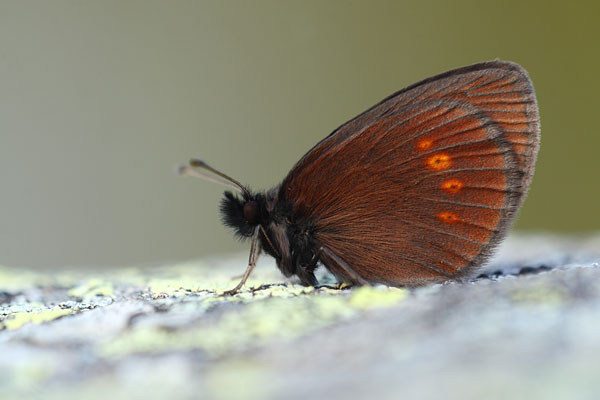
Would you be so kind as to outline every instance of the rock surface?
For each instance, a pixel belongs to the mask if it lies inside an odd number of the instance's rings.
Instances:
[[[325,274],[321,277],[327,286],[312,288],[284,281],[271,260],[263,260],[241,294],[229,298],[218,295],[233,286],[246,265],[243,257],[199,261],[157,268],[34,272],[0,267],[0,399],[48,398],[53,399],[212,398],[216,399],[269,398],[279,399],[336,398],[473,398],[500,399],[513,398],[598,399],[600,390],[600,236],[565,237],[541,235],[510,236],[495,259],[473,279],[409,290],[383,287],[339,288]]]

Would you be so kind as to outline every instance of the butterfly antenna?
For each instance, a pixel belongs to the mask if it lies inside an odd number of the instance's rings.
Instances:
[[[250,195],[249,191],[240,183],[236,180],[210,166],[205,162],[199,159],[191,159],[189,163],[191,166],[184,165],[180,166],[177,171],[179,175],[185,175],[197,177],[232,188],[246,195]],[[217,176],[210,175],[193,168],[201,168],[211,172]]]

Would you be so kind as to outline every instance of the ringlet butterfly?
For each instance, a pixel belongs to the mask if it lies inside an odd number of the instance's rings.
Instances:
[[[200,160],[192,159],[189,165],[180,167],[179,173],[197,176],[227,185],[239,192],[240,196],[225,191],[220,207],[224,224],[235,229],[237,237],[252,239],[248,266],[240,283],[227,294],[238,292],[249,276],[262,249],[276,259],[278,267],[286,277],[296,275],[304,285],[317,285],[314,271],[320,262],[342,282],[357,284],[380,283],[393,286],[416,286],[465,277],[485,261],[504,236],[524,199],[532,177],[540,141],[538,109],[533,87],[526,71],[516,63],[494,60],[452,70],[414,84],[393,94],[339,127],[318,143],[298,161],[281,184],[265,192],[255,192]]]

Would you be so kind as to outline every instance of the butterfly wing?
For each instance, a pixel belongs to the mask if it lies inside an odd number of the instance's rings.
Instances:
[[[425,80],[398,92],[341,126],[311,149],[295,166],[282,184],[282,193],[292,206],[295,216],[313,221],[315,240],[340,258],[365,280],[395,285],[416,285],[463,276],[484,261],[505,233],[526,192],[531,178],[539,144],[539,117],[533,88],[526,72],[514,63],[493,61],[457,69]],[[350,278],[331,258],[321,257],[328,268],[341,278]]]

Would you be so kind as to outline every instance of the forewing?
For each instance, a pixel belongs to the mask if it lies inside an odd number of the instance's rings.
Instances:
[[[527,74],[515,64],[496,61],[458,69],[426,80],[396,93],[339,128],[317,145],[299,161],[281,185],[287,199],[292,205],[295,215],[314,221],[314,235],[318,242],[335,253],[365,280],[396,285],[415,285],[462,276],[484,260],[505,232],[513,214],[521,203],[531,177],[539,141],[539,124],[534,92]],[[336,275],[345,275],[335,265],[324,260]]]

